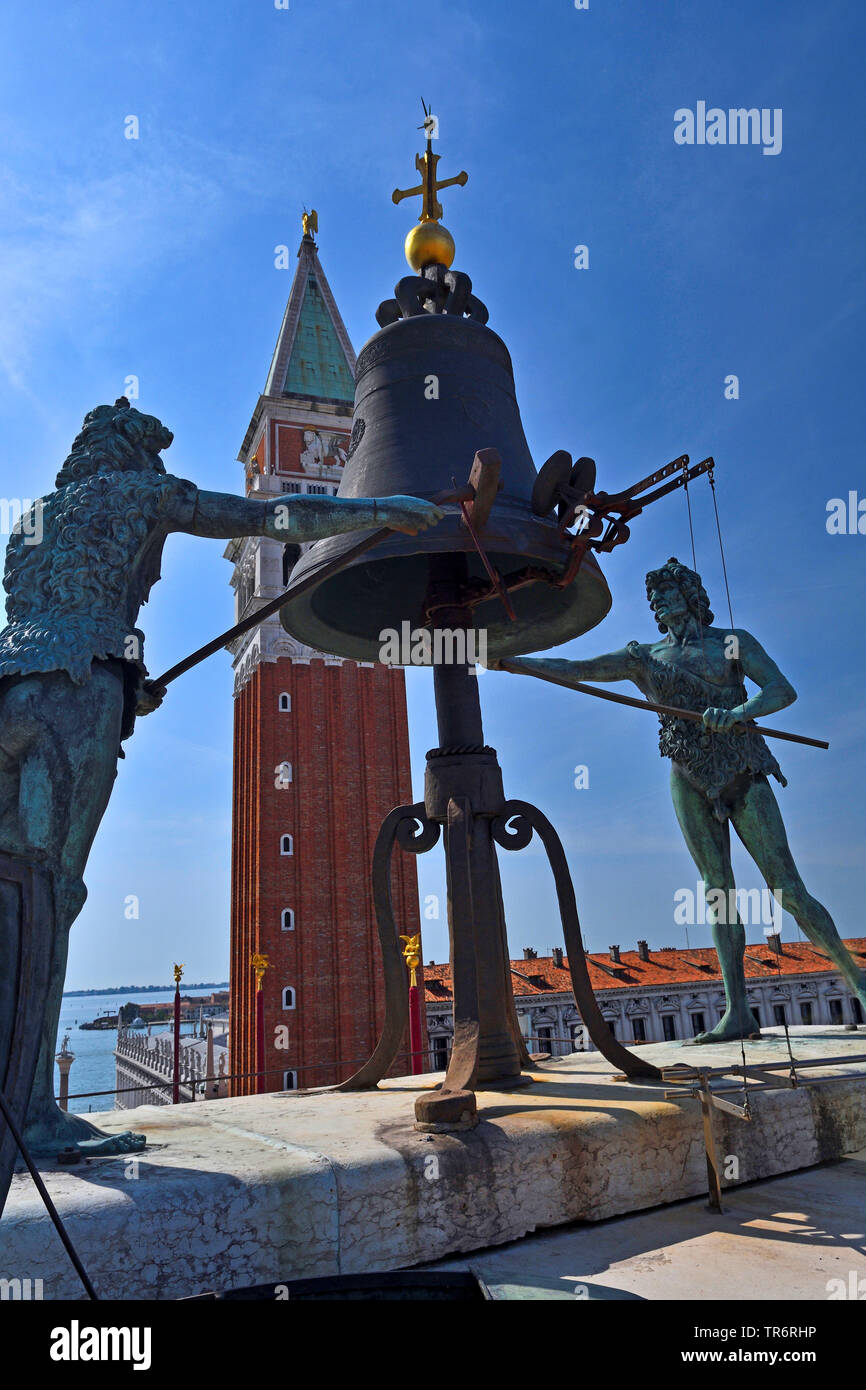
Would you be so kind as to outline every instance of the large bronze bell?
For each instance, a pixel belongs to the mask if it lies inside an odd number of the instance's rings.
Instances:
[[[570,551],[553,518],[537,516],[530,501],[537,474],[525,437],[516,398],[511,359],[504,342],[481,321],[450,313],[424,311],[419,305],[411,315],[388,323],[367,342],[358,358],[352,436],[338,497],[369,497],[408,494],[427,499],[466,482],[476,451],[490,447],[501,455],[501,487],[480,538],[489,561],[510,585],[520,571],[538,571],[542,577],[513,590],[514,622],[494,591],[473,605],[473,624],[486,630],[488,655],[500,658],[554,647],[596,626],[607,613],[612,599],[594,555],[587,553],[575,581],[560,589],[551,583],[565,571]],[[486,571],[457,504],[446,507],[446,520],[415,537],[396,534],[291,602],[291,589],[358,543],[350,533],[314,543],[295,566],[281,619],[288,632],[317,649],[358,660],[376,660],[386,629],[398,630],[407,619],[413,628],[427,627],[431,556],[447,554],[466,556],[469,590],[490,591]]]
[[[358,358],[352,434],[339,496],[346,498],[409,494],[445,505],[446,519],[417,536],[374,534],[366,548],[351,533],[318,541],[296,562],[280,617],[287,631],[316,649],[367,662],[379,658],[388,634],[410,629],[484,630],[488,657],[499,658],[555,647],[600,623],[611,605],[610,593],[589,544],[604,528],[594,515],[584,537],[568,535],[584,497],[593,497],[595,464],[557,452],[537,473],[521,425],[509,352],[487,325],[487,308],[473,295],[469,276],[450,269],[454,240],[439,226],[438,190],[467,177],[438,181],[429,130],[426,154],[415,161],[423,184],[394,194],[394,201],[423,194],[422,218],[407,242],[407,260],[420,275],[403,278],[377,312],[379,327]],[[475,1090],[506,1090],[531,1083],[531,1059],[515,1009],[497,849],[520,850],[538,834],[552,867],[576,1004],[598,1048],[628,1076],[657,1074],[652,1066],[617,1043],[597,1006],[586,966],[574,893],[562,845],[548,819],[527,802],[507,800],[495,751],[485,744],[478,680],[465,654],[432,662],[439,744],[427,753],[424,801],[392,809],[382,825],[373,854],[371,878],[385,985],[385,1017],[375,1052],[340,1089],[371,1089],[385,1076],[400,1051],[409,1009],[409,990],[391,892],[392,852],[425,853],[442,838],[445,856],[453,995],[453,1046],[442,1085],[422,1087],[415,1101],[416,1124],[426,1131],[466,1128],[478,1122]],[[611,544],[628,529],[614,519]]]

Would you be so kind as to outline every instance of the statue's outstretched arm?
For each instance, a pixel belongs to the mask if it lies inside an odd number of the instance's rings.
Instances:
[[[339,499],[333,496],[283,495],[261,501],[197,489],[192,508],[179,517],[175,529],[204,537],[226,539],[249,535],[262,535],[276,540],[302,542],[349,531],[385,527],[413,534],[439,521],[444,513],[434,504],[409,496],[393,496],[380,499]]]
[[[797,699],[797,692],[756,639],[744,629],[733,629],[732,634],[738,641],[738,661],[743,674],[760,687],[756,693],[731,710],[709,709],[704,713],[704,722],[707,727],[723,731],[739,723],[776,712],[792,704]]]
[[[613,652],[582,660],[519,658],[509,658],[509,669],[519,674],[536,675],[551,674],[566,682],[598,682],[605,683],[634,679],[635,666],[634,661],[627,649]],[[490,669],[498,669],[498,663],[494,660],[489,663]]]

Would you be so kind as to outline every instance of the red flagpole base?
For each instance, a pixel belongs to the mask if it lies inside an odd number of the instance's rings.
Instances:
[[[256,995],[256,1069],[257,1073],[255,1090],[255,1094],[264,1094],[266,1089],[265,1064],[264,1021],[264,995],[262,990],[258,989]]]
[[[409,1023],[411,1062],[411,1074],[420,1074],[424,1070],[421,1052],[422,1040],[420,991],[418,985],[410,985],[409,992]]]
[[[174,1104],[179,1103],[180,1097],[180,1034],[181,1012],[181,998],[178,984],[174,998],[173,1057],[173,1076],[172,1099]]]

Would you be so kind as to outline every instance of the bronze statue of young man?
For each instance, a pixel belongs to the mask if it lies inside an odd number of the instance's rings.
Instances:
[[[114,406],[100,405],[89,413],[56,480],[56,490],[36,503],[15,529],[8,545],[4,583],[8,596],[8,625],[0,634],[0,849],[48,869],[54,895],[55,937],[40,1054],[28,1114],[27,1132],[34,1149],[44,1151],[100,1136],[82,1116],[62,1113],[54,1102],[53,1057],[66,966],[68,933],[86,898],[83,874],[93,840],[108,803],[123,739],[131,735],[136,715],[156,709],[161,693],[147,686],[142,634],[135,626],[141,605],[160,576],[160,557],[166,537],[174,531],[216,539],[258,534],[285,541],[310,541],[337,533],[383,526],[414,534],[442,518],[438,507],[413,497],[343,500],[330,496],[279,496],[264,502],[199,489],[190,482],[167,474],[159,454],[172,443],[172,433],[155,417],[142,414],[123,397]],[[15,1013],[15,970],[22,926],[13,884],[0,883],[0,1078],[10,1050]]]
[[[509,668],[530,675],[548,673],[567,683],[631,681],[652,702],[704,712],[702,724],[660,715],[660,753],[671,759],[671,789],[676,815],[689,850],[704,881],[714,939],[722,971],[728,1007],[716,1027],[697,1036],[696,1042],[713,1042],[750,1036],[758,1027],[747,1001],[744,968],[745,932],[737,913],[722,906],[735,903],[730,847],[731,823],[769,886],[811,942],[828,955],[866,1011],[866,978],[844,945],[827,910],[807,892],[790,851],[781,814],[767,777],[772,776],[786,785],[778,764],[760,734],[744,729],[744,722],[781,710],[796,700],[796,691],[754,637],[745,630],[716,628],[700,576],[674,558],[646,576],[647,596],[663,638],[655,643],[630,642],[623,650],[585,660],[509,659]],[[759,686],[755,695],[747,696],[745,677]]]

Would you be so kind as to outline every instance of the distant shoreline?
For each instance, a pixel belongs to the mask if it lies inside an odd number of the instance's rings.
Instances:
[[[64,991],[63,998],[71,998],[101,995],[138,994],[144,993],[169,991],[174,989],[174,984],[152,984],[150,985],[131,985],[101,989],[93,989]],[[214,990],[229,990],[229,982],[182,982],[181,991],[207,989]]]

